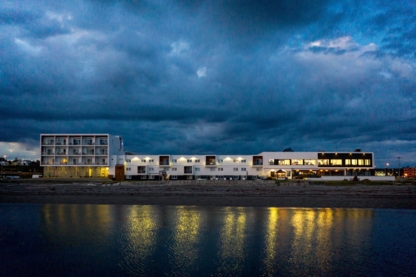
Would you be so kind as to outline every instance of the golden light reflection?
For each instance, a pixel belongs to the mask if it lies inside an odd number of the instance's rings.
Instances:
[[[274,276],[275,274],[274,266],[276,261],[276,256],[277,258],[279,244],[278,239],[278,229],[279,209],[277,208],[269,208],[269,218],[267,226],[266,240],[265,251],[265,257],[264,262],[269,276]]]
[[[201,221],[201,213],[199,208],[193,207],[185,207],[181,206],[176,209],[177,216],[174,235],[175,240],[173,249],[174,253],[174,257],[176,261],[176,264],[188,265],[192,265],[198,256],[198,248],[197,246],[199,242]]]
[[[157,227],[158,223],[156,222],[157,218],[155,216],[154,207],[145,205],[143,206],[135,206],[130,209],[128,214],[126,226],[127,226],[127,235],[126,235],[128,242],[126,246],[125,252],[126,256],[129,260],[143,259],[150,255],[153,251],[153,247],[155,243],[155,230]]]
[[[89,233],[97,233],[98,229],[100,236],[106,236],[110,233],[110,229],[112,222],[110,212],[111,207],[108,205],[86,205],[64,204],[46,204],[42,206],[42,217],[45,223],[43,226],[45,228],[45,232],[53,239],[61,240],[65,243],[67,242],[67,238],[74,234]]]
[[[237,259],[237,263],[244,258],[244,245],[245,239],[246,217],[247,215],[246,208],[240,207],[236,208],[226,207],[225,210],[224,226],[221,232],[221,247],[220,251],[223,259],[229,258],[233,258]]]

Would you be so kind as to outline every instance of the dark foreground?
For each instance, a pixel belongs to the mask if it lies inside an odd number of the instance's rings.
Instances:
[[[14,182],[0,182],[0,203],[41,203],[84,204],[126,204],[155,205],[187,205],[210,206],[283,207],[323,207],[356,208],[387,208],[416,209],[416,185],[358,185],[338,186],[318,185],[306,182],[298,183],[282,183],[277,185],[273,182],[199,182],[145,183],[123,182],[119,183],[107,182],[67,182],[55,183],[38,181],[34,182]]]

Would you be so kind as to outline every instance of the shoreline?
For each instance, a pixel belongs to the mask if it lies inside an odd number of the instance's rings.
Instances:
[[[207,182],[201,183],[195,182],[177,183],[173,182],[157,183],[111,182],[60,182],[56,179],[56,182],[0,182],[0,203],[79,204],[145,205],[223,206],[262,207],[349,208],[378,208],[401,209],[416,209],[416,185],[394,185],[390,184],[380,185],[356,184],[340,186],[330,185],[318,185],[306,182],[291,182],[277,184],[273,182]]]
[[[182,196],[168,195],[170,196],[133,196],[125,195],[123,196],[117,195],[27,195],[0,195],[0,203],[15,203],[46,204],[97,204],[120,205],[155,205],[178,206],[230,206],[253,207],[273,207],[316,208],[372,208],[395,209],[416,209],[416,199],[413,197],[381,197],[377,198],[371,197],[341,197],[323,196],[319,197],[301,196],[297,197],[293,196],[268,197],[262,196],[216,196],[218,197],[194,195]]]

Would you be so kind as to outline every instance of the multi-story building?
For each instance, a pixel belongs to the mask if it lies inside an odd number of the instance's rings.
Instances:
[[[108,177],[110,167],[114,166],[110,158],[113,155],[124,155],[122,138],[118,136],[114,136],[107,134],[40,134],[41,150],[41,165],[44,166],[44,177]]]
[[[261,177],[282,178],[297,178],[331,176],[367,176],[374,175],[374,153],[356,151],[348,152],[265,152],[255,155],[222,155],[218,154],[200,155],[147,155],[143,154],[135,155],[123,152],[123,142],[121,137],[107,134],[41,134],[41,164],[44,168],[44,177],[115,177],[119,179],[137,179],[141,180],[158,179],[162,176],[169,176],[170,180],[181,179],[253,179]]]

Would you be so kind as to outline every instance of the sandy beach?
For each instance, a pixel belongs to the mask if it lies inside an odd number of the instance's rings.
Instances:
[[[416,209],[416,186],[411,183],[389,184],[368,184],[328,185],[311,182],[282,182],[277,184],[273,181],[211,181],[135,182],[114,182],[103,179],[91,180],[57,180],[4,180],[0,182],[0,203],[48,203],[99,204],[180,205],[217,206],[289,207],[367,208],[393,208]]]

